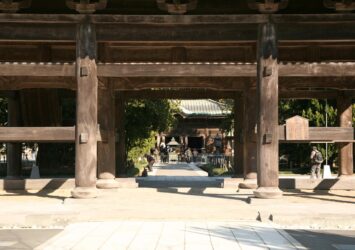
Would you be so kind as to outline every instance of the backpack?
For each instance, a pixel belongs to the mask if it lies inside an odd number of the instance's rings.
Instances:
[[[319,164],[323,162],[323,157],[321,153],[322,152],[317,151],[314,157],[314,161],[317,163],[319,163]]]

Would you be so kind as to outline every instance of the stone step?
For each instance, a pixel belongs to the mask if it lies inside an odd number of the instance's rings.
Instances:
[[[137,178],[137,182],[139,187],[150,187],[154,188],[169,187],[189,187],[200,188],[215,187],[222,188],[223,186],[223,180],[217,179],[211,179],[207,177],[202,179],[193,178],[195,179],[185,178]]]

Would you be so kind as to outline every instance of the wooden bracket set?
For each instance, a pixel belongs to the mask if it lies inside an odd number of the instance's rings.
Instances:
[[[270,13],[274,13],[282,9],[286,8],[288,4],[288,0],[282,0],[278,1],[272,0],[265,0],[261,1],[253,0],[248,0],[248,4],[249,8],[254,9],[252,10],[257,10],[261,13],[270,14]]]
[[[15,13],[21,9],[29,8],[31,5],[32,0],[25,0],[14,2],[16,1],[10,0],[1,0],[0,5],[0,11],[4,12],[5,13]]]
[[[69,9],[72,9],[80,13],[81,14],[90,14],[96,12],[94,11],[105,9],[107,5],[107,0],[99,0],[96,2],[92,2],[89,0],[81,0],[78,2],[74,0],[66,0],[66,4]]]
[[[156,0],[158,8],[161,10],[166,11],[171,14],[184,14],[188,12],[189,11],[194,10],[197,6],[198,0],[189,0],[185,3],[181,3],[180,0],[174,0],[170,2],[171,1],[165,0]]]

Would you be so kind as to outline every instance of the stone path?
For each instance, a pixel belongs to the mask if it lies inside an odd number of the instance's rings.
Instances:
[[[233,222],[182,221],[166,221],[162,222],[152,221],[117,221],[115,222],[91,222],[71,224],[63,231],[51,239],[35,249],[83,249],[87,250],[94,249],[142,249],[146,250],[155,249],[159,250],[172,249],[190,249],[194,250],[199,249],[203,250],[214,249],[228,250],[237,249],[276,249],[280,250],[293,249],[304,249],[301,244],[284,231],[261,223]]]
[[[152,172],[149,172],[148,177],[136,178],[140,188],[141,187],[156,187],[154,188],[163,187],[198,187],[202,188],[207,187],[221,187],[222,185],[223,179],[216,177],[208,177],[208,173],[199,168],[193,163],[188,164],[186,163],[179,163],[175,164],[155,164]]]
[[[151,174],[154,176],[204,176],[208,176],[208,173],[199,168],[193,163],[189,163],[189,164],[185,163],[167,164],[160,163],[156,164],[152,167],[156,170]]]

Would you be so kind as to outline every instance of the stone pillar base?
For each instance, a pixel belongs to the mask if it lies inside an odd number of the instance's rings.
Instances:
[[[97,188],[102,189],[112,189],[117,188],[119,187],[119,183],[114,179],[98,179],[96,185]]]
[[[97,196],[97,191],[96,187],[75,187],[71,192],[72,197],[75,198],[87,199],[90,198],[96,198]]]
[[[244,181],[239,184],[239,188],[244,189],[257,189],[258,185],[257,184],[257,180],[255,179],[244,179]]]
[[[282,197],[282,191],[277,187],[259,187],[258,189],[254,191],[254,193],[255,197],[259,198],[268,199],[277,199]]]

